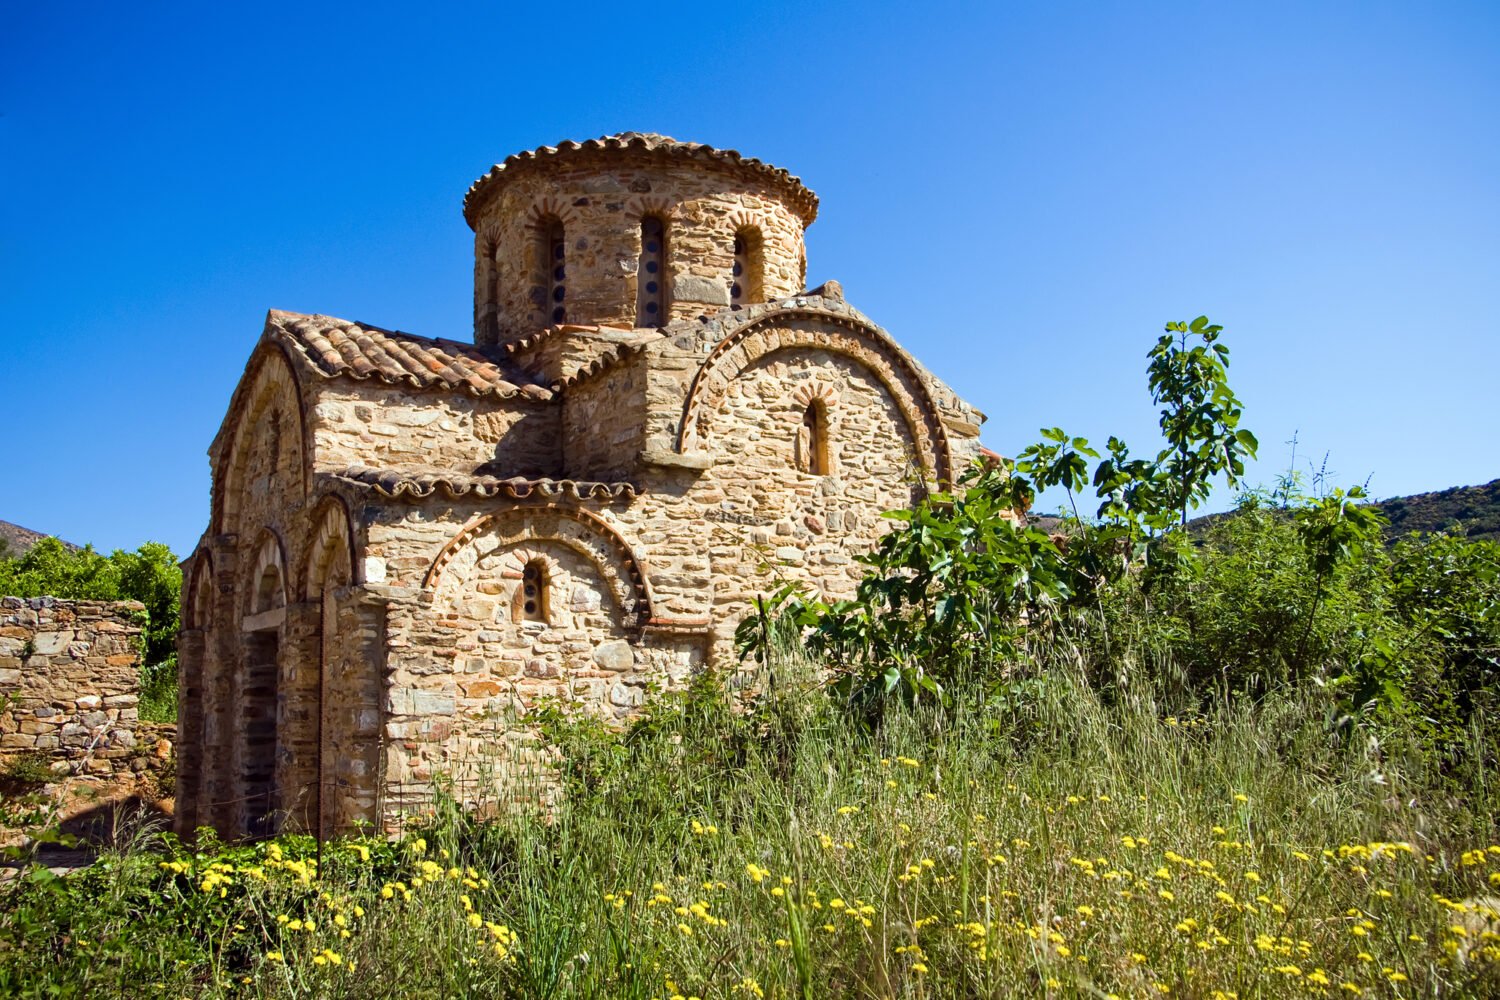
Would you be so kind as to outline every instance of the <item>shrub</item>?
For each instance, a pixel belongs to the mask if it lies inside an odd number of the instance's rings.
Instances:
[[[52,758],[42,751],[31,751],[12,755],[0,767],[0,782],[12,789],[26,790],[35,788],[54,780],[55,776],[51,766]]]

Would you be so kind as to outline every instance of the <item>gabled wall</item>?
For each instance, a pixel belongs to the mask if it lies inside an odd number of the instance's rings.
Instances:
[[[470,474],[482,467],[495,476],[554,477],[561,472],[561,407],[555,402],[516,397],[505,400],[436,392],[405,392],[375,385],[332,381],[319,385],[313,394],[309,420],[318,470],[336,470],[354,466],[377,468],[424,465]]]

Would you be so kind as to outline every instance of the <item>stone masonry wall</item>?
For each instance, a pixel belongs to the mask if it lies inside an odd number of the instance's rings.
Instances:
[[[761,295],[768,300],[800,292],[805,276],[803,225],[775,188],[726,170],[706,169],[702,163],[677,163],[646,155],[615,154],[605,157],[577,156],[544,172],[518,177],[506,184],[475,221],[476,341],[482,344],[504,342],[553,325],[552,302],[544,300],[536,223],[540,218],[555,217],[563,223],[566,245],[566,322],[636,327],[637,268],[641,253],[641,218],[655,214],[666,222],[669,319],[688,318],[729,306],[735,232],[748,228],[760,233]]]
[[[7,597],[0,599],[0,710],[0,753],[44,752],[74,772],[102,775],[159,766],[167,754],[157,754],[158,727],[151,729],[152,742],[147,746],[137,715],[139,685],[138,642],[142,627],[138,618],[145,608],[137,602],[68,601],[45,597],[24,599]]]
[[[771,575],[759,569],[765,563],[777,566],[782,576],[807,583],[831,598],[851,597],[864,569],[852,556],[868,550],[893,526],[880,513],[910,506],[922,490],[910,435],[890,394],[865,368],[847,358],[820,350],[784,349],[745,368],[728,386],[723,401],[706,414],[705,442],[711,445],[716,461],[689,493],[687,500],[715,521],[711,545],[716,621],[726,633],[740,620],[755,594],[772,589]],[[797,438],[807,406],[822,405],[826,415],[826,473],[820,475],[801,470],[797,463]]]
[[[350,466],[376,467],[430,465],[467,473],[487,464],[506,476],[555,476],[561,463],[560,406],[546,401],[478,399],[456,394],[402,392],[368,384],[354,386],[322,389],[311,403],[310,429],[320,468],[332,470]]]
[[[643,425],[648,371],[643,363],[624,363],[571,388],[563,399],[563,430],[566,442],[564,471],[568,478],[579,480],[612,481],[633,479],[637,461],[644,442]]]

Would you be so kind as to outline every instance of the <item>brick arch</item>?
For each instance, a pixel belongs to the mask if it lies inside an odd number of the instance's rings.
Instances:
[[[763,214],[752,212],[743,208],[737,208],[726,217],[727,227],[730,232],[738,233],[747,230],[753,230],[763,233],[767,226],[767,222]]]
[[[574,226],[579,224],[579,217],[568,200],[550,195],[538,197],[528,208],[525,216],[527,228],[535,229],[547,220],[556,219],[565,227],[565,235]]]
[[[256,546],[252,571],[244,580],[244,613],[253,614],[286,606],[289,584],[286,567],[285,551],[281,538],[272,530],[268,528],[262,531]],[[278,593],[273,595],[272,602],[268,607],[259,607],[259,583],[268,568],[276,569]]]
[[[511,546],[503,572],[519,575],[525,567],[524,555],[536,556],[528,542],[555,542],[573,549],[593,563],[613,595],[625,625],[645,623],[653,618],[651,590],[644,566],[615,528],[597,515],[580,508],[550,505],[542,506],[518,506],[482,515],[471,521],[443,546],[423,580],[423,588],[436,594],[455,563],[470,557],[474,562],[502,546]],[[498,542],[484,551],[478,551],[484,536],[492,531],[502,536]]]
[[[305,566],[301,576],[305,598],[309,600],[317,600],[330,576],[341,575],[346,583],[354,583],[354,556],[355,548],[351,518],[343,500],[334,495],[321,500],[314,514],[315,529],[308,547]]]
[[[475,240],[476,246],[488,246],[492,248],[498,248],[502,242],[502,234],[501,227],[498,222],[492,220],[475,230]]]
[[[824,381],[819,380],[801,382],[792,393],[791,397],[798,406],[805,407],[815,402],[819,402],[830,410],[836,406],[839,398],[838,390]]]
[[[301,497],[306,495],[308,449],[305,416],[294,369],[279,344],[258,351],[248,379],[242,381],[232,399],[226,425],[232,429],[228,445],[223,451],[214,475],[216,523],[222,533],[237,533],[245,467],[247,438],[268,408],[278,404],[288,419],[281,436],[282,443],[297,450],[290,464],[296,477],[295,490]]]
[[[200,548],[193,556],[191,573],[183,589],[183,599],[182,619],[190,629],[206,629],[212,625],[213,607],[213,564],[211,552],[206,548]]]
[[[730,383],[747,368],[777,351],[793,349],[815,349],[843,355],[870,371],[891,395],[900,411],[923,470],[941,483],[952,482],[952,456],[941,416],[916,365],[903,350],[879,329],[849,317],[831,316],[815,311],[792,308],[775,311],[755,318],[725,335],[709,354],[697,372],[685,398],[676,441],[677,453],[684,453],[701,444],[702,418],[720,403]]]
[[[679,221],[678,204],[671,199],[659,194],[648,194],[644,195],[633,195],[625,202],[624,217],[630,220],[638,220],[646,216],[656,216],[668,222]]]

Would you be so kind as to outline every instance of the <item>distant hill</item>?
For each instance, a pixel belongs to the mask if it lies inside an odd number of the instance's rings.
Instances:
[[[1461,526],[1463,533],[1471,539],[1500,540],[1500,478],[1483,485],[1455,487],[1440,491],[1387,499],[1374,504],[1390,521],[1390,534],[1397,537],[1413,532],[1434,532]]]
[[[1412,532],[1430,533],[1461,527],[1467,538],[1500,541],[1500,478],[1483,485],[1453,487],[1445,490],[1392,498],[1372,503],[1390,522],[1386,535],[1390,544]],[[1028,514],[1027,523],[1044,531],[1055,532],[1067,530],[1065,520],[1056,516]],[[1216,522],[1233,515],[1233,510],[1199,516],[1189,521],[1188,530],[1200,533]]]
[[[0,519],[0,555],[14,558],[23,554],[39,541],[49,536]],[[80,547],[64,541],[63,545],[70,549],[76,549]]]

